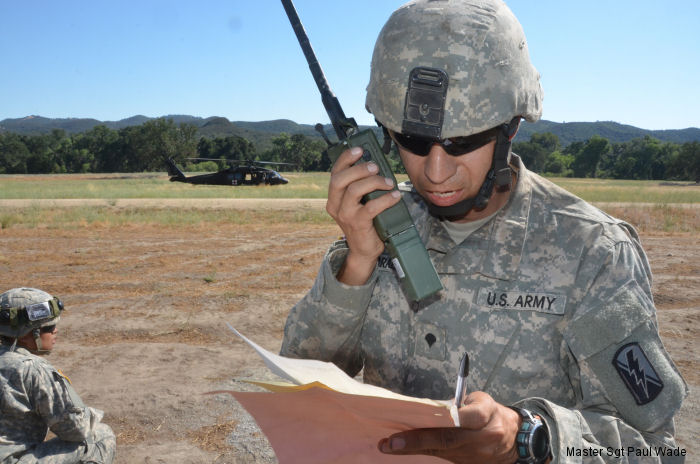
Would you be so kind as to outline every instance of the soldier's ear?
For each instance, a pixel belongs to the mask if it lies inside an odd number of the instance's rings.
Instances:
[[[30,350],[36,350],[37,348],[32,332],[31,331],[26,334],[22,336],[17,338],[17,345]]]

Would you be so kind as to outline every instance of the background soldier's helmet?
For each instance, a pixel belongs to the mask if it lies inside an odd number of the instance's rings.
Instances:
[[[541,117],[543,95],[537,71],[531,63],[525,36],[520,24],[508,7],[501,0],[415,0],[401,7],[393,13],[381,31],[376,43],[372,59],[370,81],[367,88],[366,107],[382,125],[393,131],[406,134],[444,138],[472,135],[509,122],[514,116],[521,116],[532,123]]]
[[[15,288],[0,294],[0,335],[13,338],[21,337],[31,331],[42,327],[54,325],[60,320],[60,314],[63,309],[63,305],[59,299],[41,290],[30,288]]]

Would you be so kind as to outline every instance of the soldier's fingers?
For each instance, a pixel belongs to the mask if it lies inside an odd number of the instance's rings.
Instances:
[[[392,179],[382,177],[382,176],[373,175],[368,177],[362,178],[348,185],[345,191],[343,201],[344,204],[348,202],[355,203],[360,203],[365,195],[378,190],[390,190],[394,188],[394,184]]]
[[[399,202],[401,198],[400,192],[396,190],[384,194],[379,197],[369,201],[365,204],[363,209],[365,214],[370,218],[373,219],[379,214]]]
[[[409,430],[392,435],[379,443],[380,450],[385,453],[398,454],[421,454],[440,455],[441,450],[447,452],[470,444],[469,436],[471,432],[457,427],[449,427],[445,428],[429,428]]]
[[[366,230],[373,229],[372,220],[380,213],[397,203],[401,197],[400,192],[394,190],[362,204],[356,201],[348,201],[347,206],[343,205],[340,209],[336,218],[339,223],[344,229],[353,230]]]
[[[341,226],[364,229],[372,226],[371,221],[376,215],[396,202],[400,196],[400,192],[389,194],[388,199],[383,196],[364,202],[363,197],[368,193],[380,190],[388,190],[393,187],[393,183],[390,179],[386,179],[379,176],[372,176],[370,177],[356,181],[347,188],[335,214],[329,212]]]
[[[337,211],[345,195],[348,186],[361,179],[372,176],[376,176],[378,169],[377,165],[373,163],[362,163],[360,164],[346,168],[331,175],[329,184],[328,193],[327,209],[329,212],[333,211]]]
[[[497,408],[497,404],[490,395],[480,391],[476,391],[468,395],[463,406],[459,410],[460,423],[461,427],[476,430],[484,428],[491,420]]]
[[[372,162],[361,163],[347,168],[332,174],[329,183],[329,190],[342,190],[354,182],[361,179],[377,175],[379,171],[379,168],[376,163]]]
[[[363,163],[363,164],[352,167],[333,176],[330,183],[326,208],[329,213],[334,217],[341,211],[346,210],[355,211],[361,201],[363,196],[376,190],[388,190],[394,188],[393,180],[375,175],[379,168],[373,163]]]
[[[353,147],[353,148],[343,151],[333,165],[331,169],[331,175],[341,171],[347,168],[357,161],[363,153],[363,149],[360,147]]]

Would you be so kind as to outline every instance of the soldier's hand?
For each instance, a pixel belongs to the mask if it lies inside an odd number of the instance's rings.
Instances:
[[[378,175],[378,166],[372,162],[353,165],[360,157],[363,151],[359,146],[345,151],[339,156],[331,171],[326,210],[341,228],[347,241],[349,250],[344,264],[337,276],[338,280],[349,285],[361,285],[365,283],[373,271],[377,259],[384,249],[384,245],[374,229],[372,221],[375,216],[400,201],[400,193],[395,191],[364,203],[361,202],[363,196],[375,190],[393,190],[393,180]]]
[[[461,427],[415,429],[394,434],[380,441],[378,447],[384,453],[398,455],[409,455],[418,454],[436,456],[455,463],[494,463],[513,464],[518,458],[515,443],[516,434],[520,426],[521,419],[515,411],[498,403],[489,395],[483,392],[473,392],[467,398],[464,406],[459,409]]]

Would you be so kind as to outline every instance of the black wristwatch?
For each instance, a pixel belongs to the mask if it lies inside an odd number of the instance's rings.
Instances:
[[[544,463],[550,455],[549,437],[546,425],[539,417],[534,415],[531,411],[525,409],[514,407],[510,408],[514,410],[522,417],[522,424],[516,435],[516,447],[519,458],[515,464],[537,464]]]

